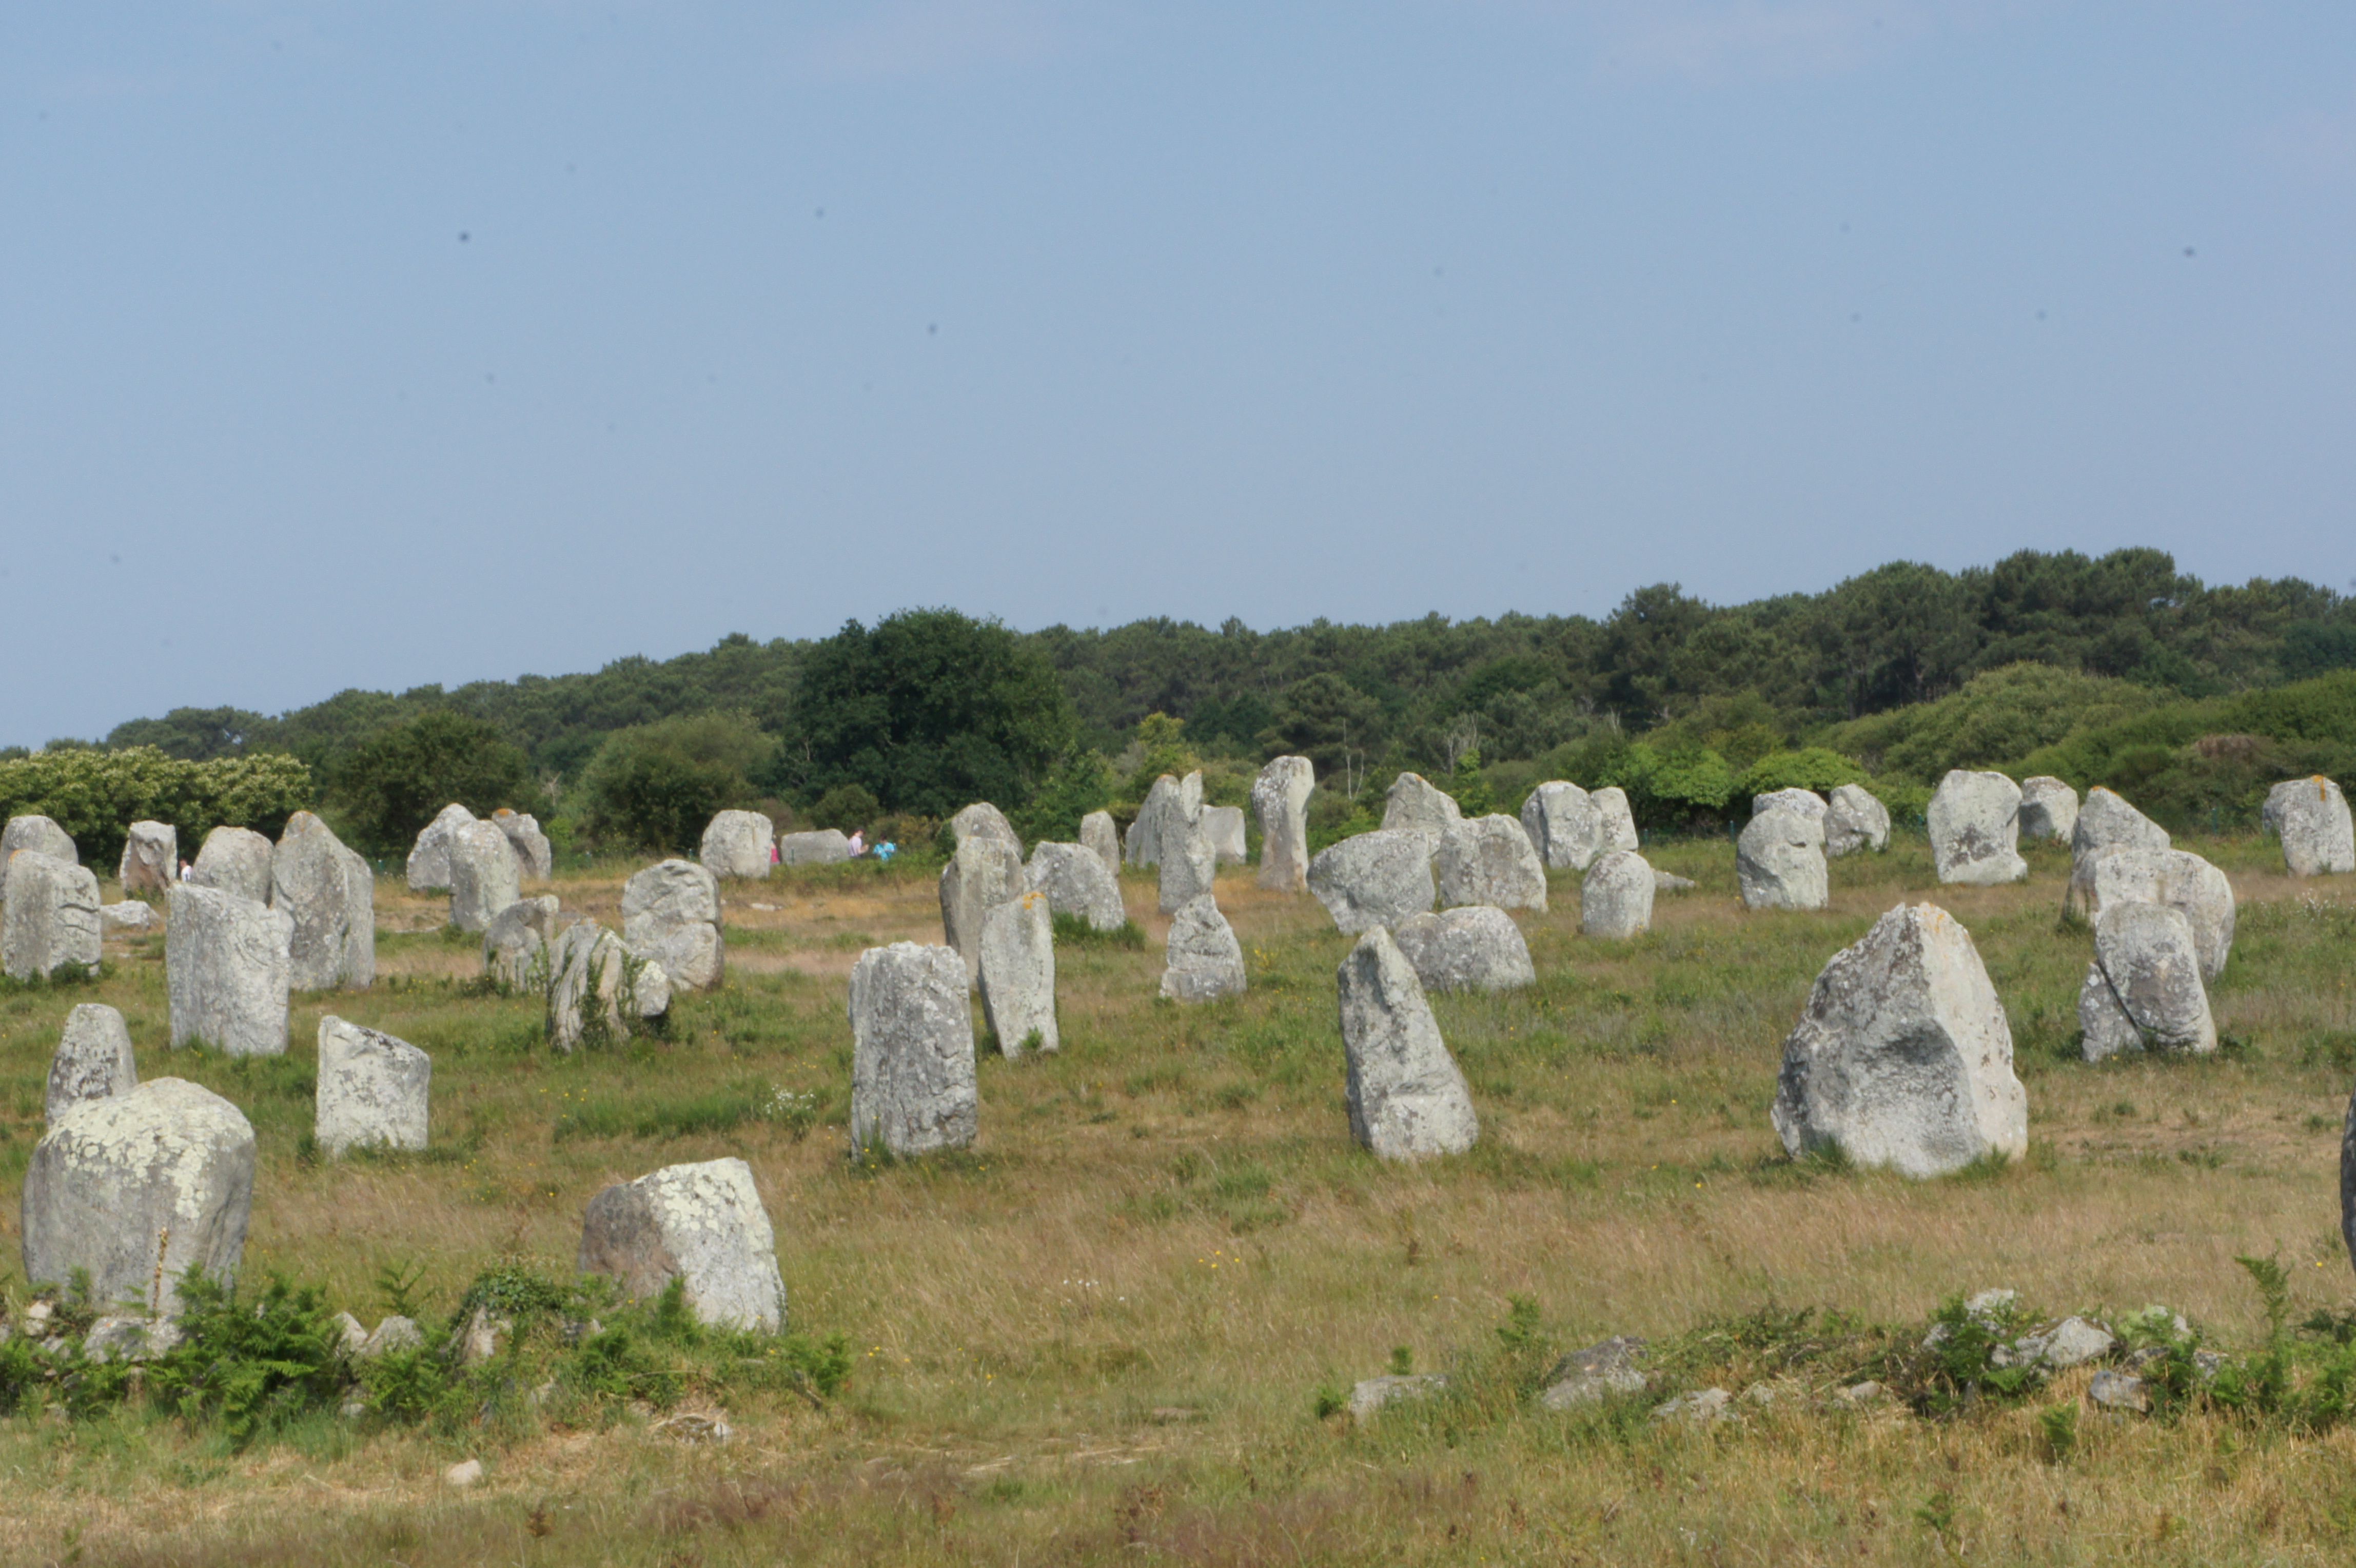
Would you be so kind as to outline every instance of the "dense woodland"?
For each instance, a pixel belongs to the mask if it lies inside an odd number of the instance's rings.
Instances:
[[[445,799],[538,808],[573,842],[682,845],[715,805],[766,800],[785,813],[844,822],[898,816],[905,832],[974,797],[1001,800],[1049,832],[1094,804],[1130,805],[1156,768],[1198,763],[1232,797],[1264,757],[1297,751],[1318,763],[1328,825],[1350,822],[1398,769],[1412,768],[1510,810],[1540,776],[1624,785],[1653,828],[1706,827],[1740,817],[1753,789],[1865,779],[1905,812],[1948,766],[2000,766],[2131,788],[2160,814],[2226,824],[2250,819],[2267,782],[2286,772],[2344,768],[2356,745],[2356,599],[2294,578],[2208,586],[2155,550],[2026,553],[1961,573],[1896,562],[1815,593],[1712,607],[1667,584],[1633,591],[1609,618],[1528,617],[1258,630],[1169,621],[1020,633],[947,611],[912,611],[809,642],[726,638],[706,653],[621,660],[596,672],[384,693],[355,691],[275,717],[234,708],[186,709],[120,725],[97,746],[198,763],[269,753],[301,759],[331,821],[386,854]]]

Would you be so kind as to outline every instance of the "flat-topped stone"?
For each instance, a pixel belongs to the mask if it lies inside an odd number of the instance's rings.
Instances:
[[[1392,936],[1426,991],[1500,991],[1536,983],[1536,974],[1524,935],[1502,908],[1470,906],[1409,917],[1392,929]]]
[[[1025,871],[1026,886],[1046,895],[1052,913],[1084,918],[1094,930],[1117,931],[1128,919],[1116,874],[1097,852],[1082,844],[1043,842],[1034,846]]]
[[[1244,810],[1239,807],[1205,805],[1199,816],[1200,829],[1212,848],[1215,865],[1243,865],[1248,862],[1247,830]]]
[[[2018,852],[2021,789],[2009,778],[1998,772],[1954,769],[1946,773],[1928,807],[1927,821],[1936,875],[1943,884],[1991,886],[2023,880],[2029,868]]]
[[[716,877],[738,879],[766,879],[772,871],[772,853],[776,841],[775,825],[765,812],[731,809],[715,813],[701,836],[698,858],[704,868]]]
[[[1499,813],[1449,824],[1441,832],[1435,859],[1438,899],[1443,907],[1478,905],[1545,911],[1548,894],[1545,867],[1526,832],[1515,818]]]
[[[1539,783],[1525,800],[1518,819],[1545,867],[1586,872],[1599,855],[1606,852],[1610,828],[1603,811],[1588,790],[1568,781],[1555,780]]]
[[[2230,881],[2221,869],[2199,855],[2182,850],[2121,848],[2099,856],[2091,864],[2091,895],[2086,905],[2087,917],[2098,925],[2103,912],[2120,901],[2155,903],[2179,910],[2191,925],[2203,978],[2214,982],[2229,962],[2237,920],[2237,904]]]
[[[2171,847],[2170,834],[2112,791],[2098,785],[2086,792],[2072,834],[2072,866],[2065,907],[2093,919],[2094,899],[2094,871],[2102,857],[2117,850],[2133,848],[2165,850]]]
[[[787,866],[833,864],[855,858],[849,839],[838,829],[823,829],[782,834],[776,841],[779,865]]]
[[[1328,847],[1312,859],[1306,879],[1310,891],[1324,906],[1342,932],[1354,934],[1379,926],[1389,926],[1432,908],[1436,893],[1431,868],[1431,842],[1418,830],[1383,830],[1354,836]]]
[[[979,1131],[975,1051],[964,961],[954,949],[902,942],[864,951],[852,969],[848,1006],[854,1037],[851,1140],[854,1156],[879,1148],[898,1158],[970,1145]]]
[[[1162,914],[1173,914],[1195,898],[1214,892],[1216,859],[1212,842],[1204,829],[1201,812],[1190,820],[1173,811],[1164,816],[1158,832],[1158,908]]]

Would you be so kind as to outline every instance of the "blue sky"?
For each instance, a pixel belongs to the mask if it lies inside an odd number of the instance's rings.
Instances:
[[[0,743],[35,744],[190,703],[281,710],[340,690],[562,671],[707,646],[727,631],[806,637],[913,604],[950,604],[1024,628],[1165,616],[1253,623],[1608,610],[1632,587],[1669,579],[1716,601],[1818,587],[1898,556],[1960,567],[2020,549],[2158,544],[2203,577],[2356,578],[2356,6],[2318,4],[1911,0],[1365,0],[1354,5],[1141,6],[1118,0],[916,0],[787,6],[507,0],[80,5],[29,0],[0,14]]]

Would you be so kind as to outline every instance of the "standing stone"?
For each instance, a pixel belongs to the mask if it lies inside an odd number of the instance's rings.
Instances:
[[[2094,868],[2103,857],[2118,850],[2133,848],[2164,850],[2172,846],[2169,833],[2111,790],[2099,786],[2090,789],[2080,810],[2072,835],[2072,865],[2071,880],[2065,897],[2065,908],[2093,919],[2094,899]]]
[[[1462,821],[1462,810],[1455,800],[1420,776],[1411,772],[1401,772],[1387,792],[1384,831],[1408,830],[1422,833],[1430,849],[1435,854],[1445,829]]]
[[[722,908],[717,880],[706,868],[675,857],[637,872],[626,883],[622,898],[623,940],[634,955],[659,963],[673,986],[691,991],[718,986],[724,975],[725,959]]]
[[[1583,934],[1603,940],[1625,940],[1648,932],[1657,887],[1653,869],[1640,855],[1633,852],[1617,851],[1600,858],[1589,870],[1581,886],[1580,928]]]
[[[1060,1048],[1056,1017],[1055,950],[1050,903],[1045,894],[1031,890],[995,907],[985,916],[979,953],[979,982],[987,1024],[997,1038],[1001,1054],[1011,1059],[1024,1054],[1033,1035],[1039,1038],[1035,1049],[1051,1053]]]
[[[79,864],[78,849],[70,834],[48,816],[35,814],[11,817],[0,833],[0,896],[4,897],[8,865],[16,851],[30,849],[71,864]]]
[[[2222,870],[2197,854],[2179,850],[2121,849],[2098,857],[2092,866],[2092,893],[2087,905],[2088,918],[2099,923],[2100,916],[2116,902],[2143,902],[2167,906],[2182,913],[2190,924],[2203,977],[2212,982],[2220,976],[2230,958],[2237,919],[2236,901],[2230,881]]]
[[[1175,913],[1168,936],[1160,994],[1181,1003],[1206,1002],[1243,993],[1248,986],[1245,964],[1239,941],[1212,897],[1206,893],[1186,903]]]
[[[551,982],[549,942],[557,935],[556,921],[560,908],[559,898],[552,895],[518,900],[496,916],[486,929],[483,945],[484,972],[504,993],[545,993]]]
[[[517,855],[521,876],[526,880],[547,880],[552,875],[553,866],[552,844],[534,816],[502,808],[494,812],[490,820],[506,833]]]
[[[1251,790],[1252,806],[1260,824],[1262,843],[1258,886],[1267,889],[1295,894],[1306,891],[1307,849],[1307,806],[1314,787],[1314,767],[1307,757],[1289,756],[1271,759],[1258,774]]]
[[[1590,800],[1598,813],[1601,823],[1599,853],[1615,850],[1639,850],[1641,841],[1625,792],[1620,786],[1609,786],[1590,792]]]
[[[1779,808],[1795,811],[1814,818],[1821,826],[1827,824],[1828,804],[1825,797],[1807,789],[1797,788],[1787,788],[1757,794],[1752,800],[1751,814],[1756,816]]]
[[[53,1124],[65,1111],[80,1102],[123,1093],[138,1085],[132,1041],[121,1012],[105,1004],[80,1004],[70,1013],[48,1076],[45,1106],[45,1119]]]
[[[699,857],[702,865],[716,877],[741,879],[765,879],[770,875],[775,837],[774,822],[765,813],[741,810],[726,810],[716,813],[702,835]]]
[[[1117,881],[1121,866],[1121,849],[1119,830],[1109,811],[1097,811],[1086,814],[1080,822],[1079,842],[1099,858]]]
[[[286,912],[293,920],[291,983],[295,990],[364,989],[372,984],[375,967],[373,899],[376,880],[368,861],[343,844],[321,819],[307,811],[291,816],[273,854],[270,906]]]
[[[1203,830],[1200,817],[1190,820],[1173,813],[1166,815],[1159,831],[1158,861],[1158,908],[1162,914],[1173,914],[1194,898],[1213,892],[1216,861],[1211,841]]]
[[[173,824],[146,821],[131,823],[118,870],[118,881],[124,896],[144,893],[163,894],[177,878],[177,830]]]
[[[1115,873],[1094,850],[1085,845],[1043,842],[1034,846],[1024,875],[1027,886],[1046,895],[1053,914],[1085,918],[1093,930],[1117,931],[1128,919]]]
[[[520,899],[521,865],[509,838],[493,822],[476,821],[455,830],[448,840],[450,925],[462,931],[484,932],[498,913]]]
[[[639,1023],[665,1015],[671,1000],[671,983],[661,964],[633,953],[621,939],[592,920],[579,920],[551,940],[546,961],[549,982],[546,1029],[553,1047],[567,1055],[584,1043],[598,1044],[624,1039]]]
[[[1890,820],[1887,806],[1860,785],[1847,784],[1837,787],[1828,797],[1826,822],[1826,853],[1832,857],[1845,856],[1861,850],[1886,851],[1890,840]]]
[[[2279,834],[2286,868],[2292,875],[2303,877],[2356,872],[2356,824],[2339,784],[2319,774],[2309,779],[2282,782],[2271,789],[2265,807],[2268,825]]]
[[[1021,838],[1001,810],[993,804],[985,801],[969,804],[953,815],[948,826],[956,842],[960,843],[971,838],[988,837],[1012,846],[1019,855],[1022,848]]]
[[[1353,1134],[1361,1144],[1385,1160],[1408,1160],[1466,1152],[1478,1138],[1478,1122],[1464,1078],[1442,1039],[1414,969],[1387,931],[1376,927],[1365,934],[1337,971],[1340,1023],[1345,1048],[1347,1101]]]
[[[1829,906],[1828,874],[1824,848],[1824,829],[1821,820],[1798,811],[1780,807],[1751,818],[1737,841],[1737,871],[1743,904],[1751,909],[1820,910]]]
[[[451,871],[449,845],[452,835],[477,820],[467,807],[455,802],[444,807],[419,834],[406,863],[406,879],[412,892],[447,891],[450,886]]]
[[[776,841],[778,865],[787,866],[833,864],[854,858],[849,840],[839,829],[825,829],[783,834]]]
[[[1209,843],[1217,865],[1242,865],[1249,862],[1244,808],[1205,805],[1199,816],[1200,830]]]
[[[1383,830],[1356,835],[1328,847],[1312,859],[1306,880],[1310,890],[1329,911],[1341,932],[1353,935],[1377,926],[1388,926],[1432,908],[1435,897],[1430,841],[1416,830]]]
[[[2028,865],[2017,852],[2021,790],[2003,773],[1955,769],[1948,771],[1929,804],[1927,818],[1936,872],[1941,883],[1990,886],[2023,880]]]
[[[1547,868],[1586,871],[1605,849],[1606,823],[1601,811],[1590,792],[1572,783],[1558,780],[1539,783],[1522,805],[1518,820]]]
[[[1026,891],[1026,878],[1020,854],[1013,845],[993,836],[979,835],[960,839],[939,880],[938,894],[946,940],[965,961],[969,989],[979,986],[980,940],[990,911]]]
[[[166,961],[172,1048],[196,1040],[231,1056],[284,1055],[288,1047],[288,996],[291,981],[294,919],[286,913],[225,891],[183,883],[168,891]]]
[[[37,850],[17,850],[11,857],[11,874],[0,900],[0,972],[18,981],[46,979],[59,971],[96,972],[102,949],[98,883],[91,870]]]
[[[2095,921],[2095,958],[2082,986],[2079,1006],[2083,1058],[2093,1062],[2130,1048],[2211,1053],[2219,1044],[2204,985],[2192,925],[2179,910],[2156,903],[2121,900],[2107,906]]]
[[[187,879],[189,885],[224,891],[260,904],[269,902],[274,847],[265,835],[246,828],[221,824],[209,831],[198,852]]]
[[[154,1316],[177,1314],[177,1281],[193,1265],[217,1282],[234,1280],[248,1227],[255,1167],[255,1136],[246,1118],[228,1101],[185,1080],[167,1077],[67,1108],[35,1147],[25,1178],[22,1208],[25,1273],[29,1283],[65,1284],[78,1270],[87,1272],[92,1301],[110,1306],[134,1299]]]
[[[1506,908],[1529,908],[1542,913],[1547,908],[1547,890],[1545,868],[1528,835],[1515,819],[1500,813],[1450,824],[1441,833],[1436,858],[1438,898],[1442,907],[1483,905]]]
[[[2079,812],[2079,798],[2074,789],[2063,780],[2049,776],[2035,776],[2021,784],[2020,836],[2023,841],[2049,840],[2067,844],[2072,841]]]
[[[975,1049],[964,961],[954,949],[902,942],[866,950],[855,963],[850,982],[849,1010],[854,1038],[851,1140],[855,1157],[880,1146],[894,1156],[905,1157],[972,1144],[978,1126]]]
[[[1202,783],[1199,771],[1188,774],[1183,781],[1164,774],[1155,780],[1130,827],[1126,846],[1127,864],[1140,867],[1158,865],[1162,857],[1163,836],[1175,824],[1194,825],[1200,816]]]
[[[1791,1156],[1835,1146],[1858,1165],[1890,1167],[1915,1178],[1948,1174],[1994,1153],[2019,1158],[2027,1149],[2026,1094],[2013,1069],[2013,1046],[2005,1012],[1967,931],[1943,910],[1926,904],[1895,908],[1879,918],[1863,940],[1837,955],[1819,974],[1802,1020],[1786,1041],[1772,1122]]]
[[[323,1018],[318,1029],[315,1126],[316,1142],[331,1157],[339,1158],[354,1147],[375,1146],[420,1152],[427,1146],[432,1063],[425,1051],[385,1033],[354,1025],[331,1015]]]
[[[145,902],[126,900],[121,903],[102,905],[99,910],[102,937],[106,940],[122,940],[156,929],[154,909]]]
[[[748,1166],[741,1158],[670,1165],[631,1182],[610,1185],[593,1198],[585,1212],[577,1270],[616,1278],[630,1299],[644,1300],[662,1294],[674,1278],[682,1281],[685,1303],[702,1325],[734,1329],[780,1332],[787,1324],[787,1294],[776,1261],[774,1228]]]
[[[1394,940],[1426,991],[1500,991],[1535,984],[1536,974],[1524,935],[1505,910],[1493,907],[1472,906],[1412,916],[1391,929]]]

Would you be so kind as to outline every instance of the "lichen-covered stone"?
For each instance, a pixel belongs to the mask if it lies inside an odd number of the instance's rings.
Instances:
[[[1212,897],[1206,893],[1183,905],[1173,916],[1165,948],[1165,968],[1159,991],[1162,996],[1183,1003],[1200,1003],[1244,993],[1248,984],[1241,945]]]
[[[525,881],[546,880],[553,875],[553,846],[533,815],[502,808],[493,813],[489,820],[505,833],[517,855],[520,875]]]
[[[1990,886],[2022,880],[2028,866],[2018,852],[2021,792],[2018,785],[2000,772],[1952,769],[1945,775],[1931,801],[1926,814],[1936,874],[1943,884]]]
[[[1212,843],[1203,830],[1200,815],[1190,821],[1173,812],[1165,817],[1159,831],[1157,901],[1161,913],[1173,914],[1194,898],[1214,892],[1216,863]]]
[[[2276,784],[2267,797],[2265,813],[2270,829],[2279,835],[2286,868],[2292,875],[2303,877],[2356,872],[2356,822],[2339,784],[2327,778],[2319,776]]]
[[[166,952],[171,1046],[175,1048],[197,1040],[228,1055],[283,1055],[286,1050],[294,922],[288,914],[224,890],[182,883],[169,890]]]
[[[1119,828],[1108,811],[1098,811],[1085,814],[1080,824],[1079,843],[1104,862],[1107,870],[1117,880],[1121,868],[1121,847]]]
[[[2169,849],[2172,843],[2169,833],[2110,789],[2098,786],[2087,791],[2072,833],[2072,868],[2065,902],[2068,908],[2093,918],[2094,901],[2094,870],[2103,857],[2120,849]]]
[[[1547,908],[1547,888],[1545,868],[1527,833],[1515,817],[1495,813],[1451,824],[1441,832],[1435,860],[1438,899],[1442,907],[1478,905],[1543,911]]]
[[[2197,854],[2182,850],[2125,848],[2101,855],[2092,863],[2092,892],[2086,906],[2087,916],[2098,926],[2103,913],[2118,902],[2144,902],[2165,906],[2181,911],[2191,926],[2202,976],[2211,982],[2221,976],[2230,958],[2237,920],[2236,900],[2230,881],[2222,870]]]
[[[1052,913],[1085,918],[1094,930],[1117,931],[1128,919],[1115,873],[1097,852],[1082,844],[1043,842],[1033,847],[1025,873],[1026,886],[1046,895]]]
[[[1737,872],[1743,904],[1751,909],[1819,910],[1828,907],[1829,894],[1822,819],[1799,811],[1780,807],[1751,817],[1737,842]]]
[[[482,932],[501,910],[520,899],[521,865],[509,838],[493,822],[475,821],[455,828],[448,838],[450,925],[464,932]]]
[[[991,910],[1028,890],[1026,874],[1018,849],[996,836],[984,834],[960,839],[939,879],[938,893],[945,939],[965,962],[969,990],[979,987],[980,937]]]
[[[1587,870],[1604,851],[1609,830],[1603,811],[1588,791],[1570,782],[1557,780],[1539,783],[1526,799],[1519,814],[1519,822],[1545,866],[1550,869]]]
[[[552,978],[549,943],[556,937],[560,902],[557,897],[549,895],[518,900],[495,917],[486,930],[482,949],[485,973],[503,991],[511,993],[545,993]]]
[[[1826,797],[1808,789],[1794,787],[1759,793],[1752,798],[1751,813],[1755,816],[1778,808],[1796,811],[1815,819],[1821,826],[1826,822],[1829,807]]]
[[[1859,785],[1847,784],[1837,787],[1828,796],[1826,821],[1826,854],[1830,857],[1841,857],[1862,851],[1881,852],[1887,850],[1890,830],[1890,812],[1881,800]]]
[[[178,865],[177,830],[173,824],[143,820],[130,824],[118,871],[118,881],[124,895],[164,893],[177,880]]]
[[[660,963],[635,953],[620,938],[593,920],[580,920],[550,940],[546,961],[549,975],[547,1033],[555,1049],[567,1054],[583,1044],[623,1039],[646,1020],[663,1016],[671,1003],[671,982]]]
[[[415,1151],[427,1147],[432,1065],[426,1052],[389,1034],[353,1024],[331,1015],[323,1018],[318,1029],[315,1128],[316,1144],[331,1157],[340,1157],[353,1148],[365,1146]]]
[[[787,1325],[787,1295],[776,1256],[775,1231],[748,1165],[739,1158],[669,1165],[636,1180],[606,1187],[585,1210],[578,1271],[614,1277],[630,1298],[643,1300],[659,1295],[680,1279],[685,1302],[702,1325],[779,1333]]]
[[[1535,971],[1523,933],[1505,911],[1494,907],[1472,906],[1412,916],[1391,928],[1393,938],[1427,991],[1501,991],[1536,983]]]
[[[102,950],[98,883],[90,869],[37,850],[17,850],[11,857],[11,874],[0,898],[0,971],[15,981],[43,979],[58,973],[95,973]]]
[[[122,1014],[111,1005],[80,1003],[70,1012],[47,1079],[44,1118],[53,1124],[64,1111],[82,1101],[123,1093],[137,1086],[138,1079],[131,1038]]]
[[[374,874],[367,860],[345,846],[320,818],[308,811],[296,811],[289,820],[273,855],[270,904],[292,918],[291,983],[295,990],[364,989],[372,984],[375,970]]]
[[[1379,926],[1390,926],[1432,908],[1436,893],[1431,868],[1431,843],[1419,830],[1385,830],[1355,835],[1328,847],[1312,859],[1307,876],[1309,889],[1329,911],[1341,932],[1355,934]]]
[[[766,879],[772,871],[772,851],[776,842],[774,823],[766,813],[741,810],[723,810],[712,818],[701,837],[699,858],[703,867],[716,877],[741,879]]]
[[[26,814],[10,818],[0,832],[0,897],[4,897],[9,862],[17,850],[32,850],[71,864],[79,864],[78,849],[72,838],[59,824],[46,815]]]
[[[2019,816],[2019,835],[2023,841],[2049,840],[2067,844],[2072,842],[2080,807],[2077,792],[2066,781],[2049,776],[2036,776],[2021,782],[2022,799]]]
[[[1202,779],[1199,771],[1188,774],[1183,780],[1165,774],[1156,779],[1130,829],[1125,850],[1127,864],[1138,867],[1157,866],[1162,857],[1164,832],[1174,824],[1192,826],[1197,822],[1202,807]]]
[[[465,805],[455,802],[445,806],[419,834],[405,865],[406,881],[412,892],[448,891],[451,875],[449,844],[452,834],[477,820]]]
[[[1308,862],[1306,811],[1314,784],[1314,767],[1307,757],[1289,756],[1274,758],[1264,766],[1254,781],[1251,800],[1261,828],[1261,860],[1258,883],[1262,888],[1289,893],[1305,892]]]
[[[1021,838],[1001,810],[993,804],[984,801],[970,804],[955,813],[946,825],[957,843],[972,838],[988,837],[1012,846],[1020,856],[1022,847]]]
[[[839,829],[824,829],[783,834],[776,841],[778,864],[787,866],[834,864],[854,858],[849,840]]]
[[[1340,1022],[1346,1057],[1346,1099],[1353,1134],[1362,1145],[1385,1160],[1408,1160],[1466,1152],[1478,1139],[1478,1122],[1464,1078],[1444,1043],[1414,969],[1387,931],[1378,927],[1366,932],[1336,972]]]
[[[119,903],[101,905],[99,912],[101,933],[103,940],[124,940],[155,930],[156,923],[153,908],[143,901],[125,900]]]
[[[2193,925],[2180,910],[2159,903],[2120,899],[2104,908],[2095,921],[2095,958],[2082,985],[2079,1007],[2083,1058],[2094,1061],[2131,1049],[2205,1053],[2216,1050],[2218,1039],[2204,985]]]
[[[1625,792],[1620,786],[1609,786],[1590,792],[1590,800],[1601,821],[1599,854],[1615,850],[1639,850],[1640,838]]]
[[[1216,865],[1242,865],[1248,863],[1248,855],[1245,815],[1242,808],[1205,805],[1199,816],[1200,830],[1210,845]]]
[[[963,961],[954,949],[902,942],[864,951],[852,969],[848,1010],[854,1037],[851,1140],[855,1156],[878,1147],[899,1158],[971,1144],[979,1129],[975,1049]]]
[[[244,827],[222,825],[210,830],[193,862],[187,884],[228,892],[258,903],[269,902],[274,847],[266,836]]]
[[[1422,835],[1430,850],[1436,853],[1445,829],[1463,820],[1457,801],[1417,773],[1401,772],[1387,792],[1384,831],[1415,831]]]
[[[1017,1058],[1028,1050],[1056,1051],[1060,1045],[1056,1016],[1055,950],[1050,904],[1046,895],[1035,890],[1023,893],[991,910],[985,918],[980,947],[979,983],[987,1022],[1005,1057]]]
[[[1654,869],[1637,853],[1617,850],[1597,859],[1590,867],[1581,885],[1580,929],[1584,935],[1602,940],[1625,940],[1648,932],[1657,889]]]
[[[233,1104],[207,1090],[176,1078],[163,1078],[67,1108],[35,1148],[26,1174],[22,1205],[25,1272],[28,1282],[64,1284],[85,1270],[92,1301],[112,1305],[134,1300],[151,1316],[177,1314],[179,1279],[193,1265],[218,1282],[234,1279],[247,1231],[255,1167],[255,1143],[252,1126]]]
[[[1966,930],[1943,910],[1927,904],[1891,909],[1860,941],[1837,955],[1819,974],[1803,1017],[1785,1045],[1772,1121],[1788,1152],[1794,1157],[1834,1145],[1860,1165],[1889,1166],[1915,1178],[1949,1174],[1992,1154],[2019,1158],[2027,1149],[2026,1094],[2013,1069],[2013,1045],[2005,1012]]]
[[[626,882],[621,905],[624,940],[632,953],[659,964],[674,987],[692,991],[717,986],[724,976],[725,959],[722,907],[717,880],[706,868],[674,857],[637,872]]]

